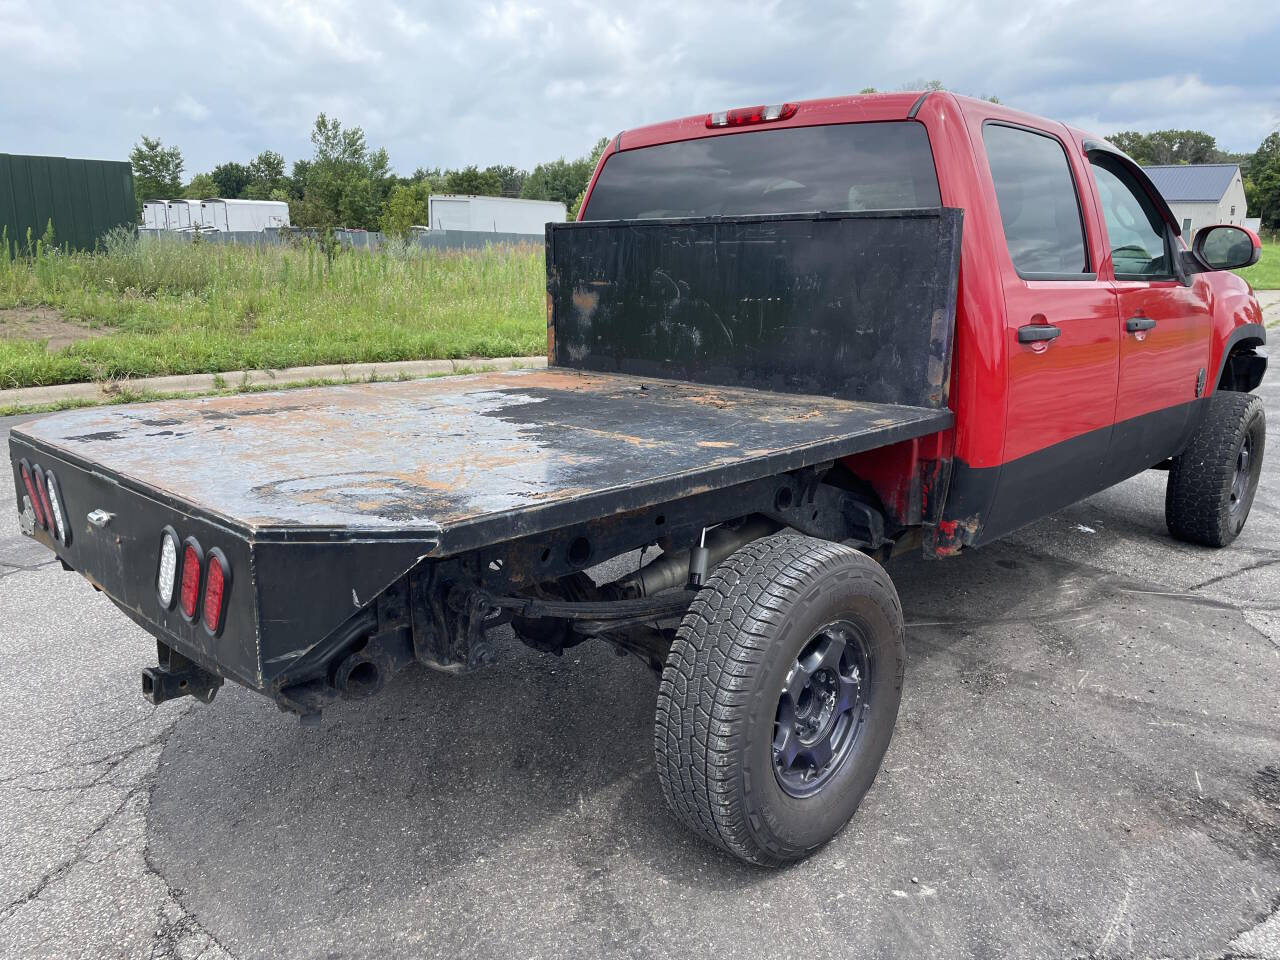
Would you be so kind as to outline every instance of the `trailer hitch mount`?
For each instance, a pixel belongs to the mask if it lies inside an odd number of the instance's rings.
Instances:
[[[206,704],[211,703],[225,680],[221,677],[207,671],[162,642],[157,642],[159,665],[142,669],[142,693],[146,700],[156,706],[167,701],[187,696],[191,696]]]

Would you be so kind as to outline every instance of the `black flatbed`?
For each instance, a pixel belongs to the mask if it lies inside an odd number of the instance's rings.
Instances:
[[[444,379],[350,385],[204,399],[188,399],[60,413],[13,429],[13,442],[95,472],[109,472],[113,481],[155,500],[212,518],[252,541],[304,541],[309,539],[410,540],[423,544],[423,555],[445,556],[519,536],[540,533],[576,520],[625,512],[781,473],[946,429],[953,423],[949,410],[717,386],[627,375],[550,369],[478,374]]]

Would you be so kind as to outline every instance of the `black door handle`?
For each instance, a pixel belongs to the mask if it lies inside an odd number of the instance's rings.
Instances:
[[[1131,333],[1135,333],[1151,329],[1156,326],[1156,320],[1143,316],[1135,316],[1127,319],[1125,323],[1126,332]]]
[[[1031,343],[1052,341],[1060,335],[1060,330],[1057,326],[1048,324],[1028,324],[1017,328],[1017,338],[1019,343]]]

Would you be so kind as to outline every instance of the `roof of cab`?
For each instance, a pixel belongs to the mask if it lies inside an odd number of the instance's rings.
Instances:
[[[788,120],[772,122],[759,128],[776,129],[865,121],[903,120],[907,118],[916,102],[922,98],[924,90],[892,93],[865,94],[794,102],[798,108],[795,115]],[[615,149],[626,150],[683,140],[745,132],[744,127],[708,128],[706,124],[708,112],[627,130],[618,135]]]

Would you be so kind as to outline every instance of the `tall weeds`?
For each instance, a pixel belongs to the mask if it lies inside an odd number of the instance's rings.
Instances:
[[[329,363],[540,354],[545,340],[543,254],[540,247],[493,247],[480,251],[435,251],[394,244],[381,252],[327,251],[315,244],[255,247],[135,237],[123,231],[107,236],[97,253],[66,253],[51,244],[0,257],[0,308],[43,305],[57,308],[65,319],[103,328],[106,334],[51,353],[40,343],[0,339],[0,387],[97,379]]]

